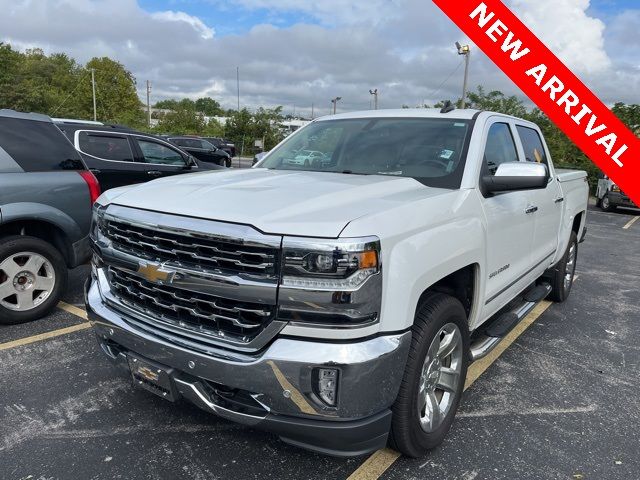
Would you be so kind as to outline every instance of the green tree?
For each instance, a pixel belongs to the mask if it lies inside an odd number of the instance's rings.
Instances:
[[[203,97],[205,98],[200,98],[195,101],[195,107],[197,111],[202,113],[207,116],[222,116],[225,112],[217,101],[209,97]]]
[[[283,119],[281,106],[273,109],[269,109],[259,108],[254,115],[246,109],[232,112],[227,121],[225,128],[225,135],[234,141],[237,147],[241,149],[244,144],[244,152],[253,150],[254,141],[264,139],[265,143],[264,146],[265,150],[269,150],[282,140],[284,136],[280,125]]]
[[[481,110],[485,110],[502,113],[519,117],[523,117],[527,114],[527,110],[523,102],[517,96],[505,96],[502,92],[495,90],[487,93],[482,86],[478,86],[476,92],[467,92],[468,108]]]
[[[142,105],[137,94],[135,77],[120,63],[105,57],[91,59],[86,65],[83,71],[88,72],[89,79],[91,69],[95,69],[97,117],[98,121],[110,122],[127,125],[135,128],[145,125],[145,116]],[[77,100],[85,118],[91,118],[93,110],[91,81],[83,81],[78,91]]]
[[[160,132],[164,133],[183,134],[201,134],[205,131],[206,123],[202,114],[196,111],[194,102],[188,99],[185,99],[179,102],[176,102],[171,110],[162,116],[156,129]]]
[[[640,136],[640,105],[636,104],[631,105],[627,105],[623,103],[616,103],[612,109],[612,112],[624,123],[638,135]]]

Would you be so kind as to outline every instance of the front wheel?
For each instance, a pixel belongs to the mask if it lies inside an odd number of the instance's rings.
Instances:
[[[567,299],[571,291],[575,276],[575,272],[577,263],[578,249],[577,233],[572,232],[570,238],[567,248],[564,255],[558,264],[550,272],[549,277],[552,289],[549,297],[552,301],[561,303]]]
[[[392,425],[390,435],[390,446],[410,457],[419,457],[442,443],[452,424],[462,395],[467,372],[469,344],[466,313],[461,303],[453,297],[439,293],[433,293],[423,302],[416,313],[411,347],[399,394],[393,407]]]
[[[14,324],[28,322],[39,318],[47,314],[57,304],[66,284],[67,278],[67,270],[65,262],[58,250],[50,244],[37,238],[26,236],[11,236],[3,239],[0,248],[0,324]]]

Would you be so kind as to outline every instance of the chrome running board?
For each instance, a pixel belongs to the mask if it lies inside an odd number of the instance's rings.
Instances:
[[[471,361],[474,362],[485,357],[501,342],[503,338],[515,328],[551,291],[551,287],[548,283],[543,283],[526,292],[522,296],[522,302],[510,310],[500,315],[494,320],[487,323],[487,325],[482,327],[483,333],[474,340],[472,342],[470,350],[471,356]]]

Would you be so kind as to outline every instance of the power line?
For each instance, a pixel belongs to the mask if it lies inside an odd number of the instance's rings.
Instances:
[[[434,95],[438,93],[444,85],[444,84],[448,82],[459,69],[464,62],[464,59],[463,59],[443,82],[427,97],[430,98],[434,98]]]
[[[87,75],[88,71],[86,71],[83,75],[78,81],[73,91],[69,93],[65,99],[63,100],[61,104],[52,111],[51,116],[53,116],[66,102],[77,90],[79,86],[80,86]]]

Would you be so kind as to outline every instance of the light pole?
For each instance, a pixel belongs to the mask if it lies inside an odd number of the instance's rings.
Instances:
[[[369,90],[369,93],[374,96],[374,109],[377,110],[378,108],[378,89],[374,89],[376,90]]]
[[[471,51],[469,45],[462,45],[458,42],[456,42],[456,46],[458,50],[458,55],[465,55],[465,68],[463,88],[463,93],[461,103],[461,109],[465,109],[466,105],[466,97],[468,85],[468,76],[469,66]]]
[[[337,103],[343,98],[341,97],[337,97],[331,100],[331,101],[333,105],[333,113],[335,116],[337,109]]]
[[[94,122],[97,121],[97,117],[96,98],[95,77],[95,69],[93,68],[92,67],[91,72],[92,87],[93,107],[93,112]]]

